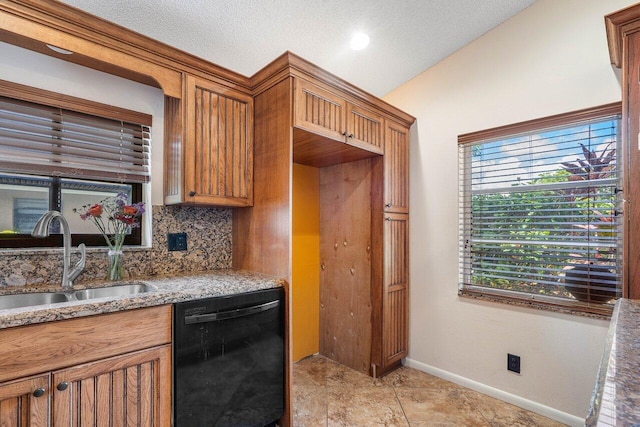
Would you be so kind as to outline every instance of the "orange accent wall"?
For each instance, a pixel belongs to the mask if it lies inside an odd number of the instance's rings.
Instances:
[[[292,341],[293,361],[297,361],[305,357],[319,352],[319,271],[320,265],[319,242],[319,169],[305,165],[293,164],[292,224],[293,234],[292,243],[293,247],[292,278],[291,290],[292,296]]]

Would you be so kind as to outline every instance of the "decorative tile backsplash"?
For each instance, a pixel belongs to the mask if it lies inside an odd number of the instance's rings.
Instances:
[[[125,277],[139,277],[188,272],[198,272],[231,267],[232,253],[232,243],[231,232],[232,226],[231,209],[169,206],[154,206],[152,230],[153,240],[151,248],[124,249],[124,259]],[[32,286],[56,284],[62,280],[62,249],[52,249],[50,250],[10,250],[0,251],[0,286]],[[91,249],[87,250],[86,267],[75,283],[80,284],[106,278],[107,266],[106,249]],[[167,233],[184,232],[187,236],[187,251],[168,252],[167,247]],[[72,266],[78,257],[72,253]]]

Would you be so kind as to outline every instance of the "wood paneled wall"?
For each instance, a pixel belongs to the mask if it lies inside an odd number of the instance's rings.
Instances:
[[[365,374],[369,374],[371,349],[371,188],[371,160],[367,159],[322,168],[320,172],[320,254],[321,262],[320,285],[320,352],[328,357]]]

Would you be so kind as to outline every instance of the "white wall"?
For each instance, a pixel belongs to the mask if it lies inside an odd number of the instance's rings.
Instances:
[[[410,352],[408,362],[477,385],[488,386],[537,403],[582,418],[586,415],[609,322],[457,297],[458,275],[458,196],[457,135],[621,100],[620,76],[609,63],[603,16],[632,4],[630,0],[539,0],[527,9],[387,95],[386,100],[417,117],[417,125],[412,128],[410,181],[411,187],[411,260]],[[522,356],[522,375],[517,375],[506,371],[507,352]]]
[[[164,96],[160,89],[141,84],[45,55],[0,42],[0,79],[22,84],[132,110],[152,115],[151,185],[146,187],[144,197],[147,205],[163,205],[163,148]],[[150,245],[150,226],[145,232],[145,244]],[[150,224],[151,209],[147,209],[145,223]]]

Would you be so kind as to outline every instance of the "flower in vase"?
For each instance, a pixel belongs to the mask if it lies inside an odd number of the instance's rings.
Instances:
[[[140,227],[140,221],[145,210],[143,202],[132,204],[127,204],[128,198],[127,193],[119,193],[114,197],[106,198],[98,203],[91,205],[85,205],[80,209],[74,209],[74,212],[79,213],[81,220],[90,220],[94,223],[101,233],[109,249],[109,280],[116,280],[121,278],[121,261],[120,257],[125,238],[132,228]]]

